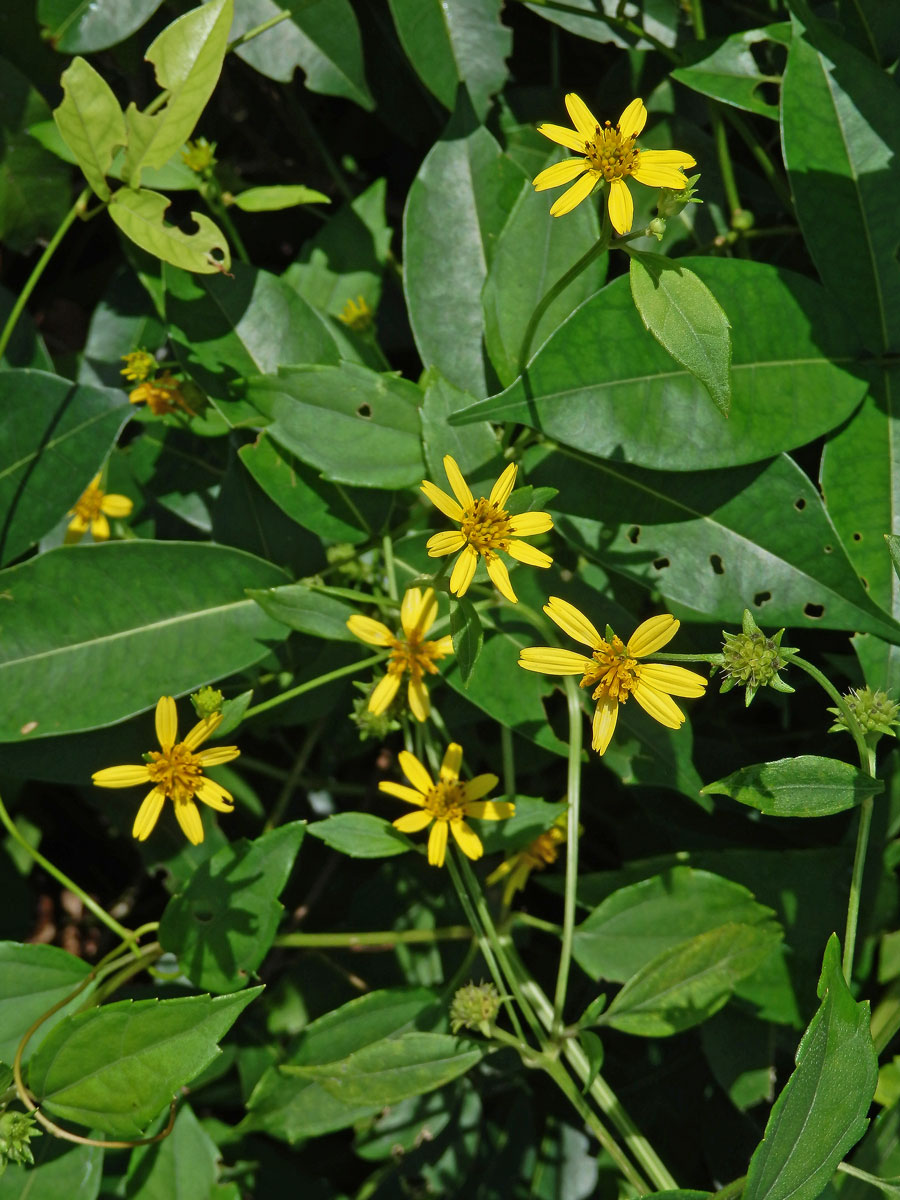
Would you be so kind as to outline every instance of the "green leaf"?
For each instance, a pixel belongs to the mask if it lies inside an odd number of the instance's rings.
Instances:
[[[756,925],[773,917],[773,911],[758,903],[747,889],[718,875],[688,867],[675,867],[670,870],[612,892],[575,930],[573,949],[575,959],[591,978],[624,982],[658,957],[673,950],[691,938],[707,933],[729,923]]]
[[[145,168],[142,180],[144,187],[167,191],[198,191],[199,178],[185,163],[179,151],[159,168]],[[62,137],[54,120],[31,123],[28,128],[29,137],[38,143],[57,158],[67,163],[77,164],[78,160]],[[122,180],[125,160],[125,150],[123,146],[115,151],[111,164],[106,173],[107,177]]]
[[[772,816],[791,817],[816,817],[829,815],[857,806],[865,797],[880,794],[884,785],[851,765],[837,760],[808,755],[745,767],[703,788],[703,793],[725,795]]]
[[[222,994],[245,986],[262,962],[274,941],[283,909],[277,898],[286,884],[306,830],[305,822],[296,821],[272,830],[249,843],[245,838],[228,846],[200,864],[184,889],[171,898],[160,921],[159,940],[163,948],[177,955],[181,969],[197,988]]]
[[[465,477],[477,472],[499,456],[500,446],[495,432],[489,421],[460,427],[449,426],[447,419],[451,413],[459,411],[473,402],[474,397],[451,384],[444,378],[436,367],[430,367],[420,382],[425,389],[424,397],[420,411],[424,453],[429,478],[440,480],[444,478],[443,457],[449,453],[455,460]],[[499,465],[495,477],[502,471],[504,465]]]
[[[265,212],[281,210],[304,204],[321,203],[331,203],[330,198],[323,193],[302,185],[276,185],[249,188],[233,196],[232,201],[234,206],[245,212]]]
[[[778,105],[767,101],[761,87],[762,84],[779,85],[781,76],[762,73],[749,47],[765,42],[774,42],[780,45],[790,45],[791,24],[784,22],[757,29],[744,30],[730,36],[710,54],[689,66],[676,68],[671,73],[672,78],[701,94],[745,111],[768,117],[777,121],[779,117]]]
[[[278,375],[253,379],[248,386],[248,398],[272,423],[266,432],[280,445],[321,472],[326,480],[360,486],[396,489],[418,485],[424,474],[418,415],[421,393],[416,386],[393,374],[381,374],[345,361],[338,366],[311,366],[279,371]]]
[[[438,1088],[465,1073],[483,1057],[483,1047],[469,1040],[441,1033],[408,1032],[370,1044],[339,1061],[323,1065],[287,1066],[282,1069],[286,1075],[296,1075],[319,1083],[326,1091],[348,1107],[366,1104],[382,1107]]]
[[[787,454],[767,464],[729,471],[694,473],[648,471],[611,462],[586,465],[563,453],[547,455],[539,467],[528,461],[529,478],[536,484],[566,482],[559,503],[566,511],[554,512],[555,530],[582,551],[662,593],[668,604],[704,617],[734,623],[741,610],[748,606],[761,626],[800,626],[870,632],[896,643],[900,627],[869,599],[846,555],[814,485]]]
[[[733,259],[685,258],[678,264],[695,272],[719,301],[733,329],[732,404],[728,421],[708,420],[702,415],[709,398],[690,371],[674,367],[670,356],[648,335],[634,307],[627,280],[619,278],[581,306],[551,337],[533,360],[525,377],[499,395],[477,404],[451,418],[452,424],[478,420],[518,421],[584,453],[655,468],[688,472],[758,461],[807,442],[839,424],[853,411],[865,392],[865,383],[849,371],[859,348],[842,315],[818,284],[791,272],[763,264]]]
[[[0,1060],[12,1063],[21,1039],[35,1021],[84,982],[90,971],[88,963],[61,949],[44,945],[21,944],[0,941]],[[81,1003],[91,993],[89,988],[82,991],[70,1004],[51,1016],[39,1028],[23,1053],[26,1060],[40,1043],[40,1039],[72,1009]]]
[[[262,590],[249,588],[247,594],[252,597],[269,616],[293,629],[327,640],[356,642],[357,640],[347,627],[347,620],[355,611],[352,607],[303,583],[298,583]]]
[[[63,54],[88,53],[104,50],[125,40],[143,26],[160,6],[163,0],[132,0],[124,5],[118,0],[39,0],[36,14],[55,50]]]
[[[731,328],[727,317],[710,290],[693,271],[660,255],[630,251],[630,281],[633,300],[646,328],[677,362],[686,367],[704,386],[721,413],[727,417],[731,403]]]
[[[404,217],[404,286],[411,325],[419,353],[426,367],[436,365],[451,383],[480,397],[488,392],[482,343],[483,320],[481,294],[496,242],[522,185],[522,173],[485,128],[479,127],[465,136],[447,135],[434,145],[423,162],[409,192]]]
[[[456,107],[459,86],[464,84],[478,118],[483,122],[490,107],[492,97],[503,85],[507,76],[505,61],[512,51],[512,34],[500,21],[502,0],[389,0],[391,12],[401,44],[420,79],[450,112]]]
[[[189,138],[218,81],[228,42],[233,16],[233,0],[208,0],[208,2],[178,17],[157,36],[148,48],[144,58],[154,64],[156,82],[166,93],[166,102],[161,110],[152,114],[140,113],[132,101],[125,113],[128,137],[125,165],[126,178],[131,188],[140,188],[143,167],[161,167]],[[134,239],[153,254],[157,252],[140,240]],[[198,215],[192,214],[193,219],[201,223]]]
[[[207,1200],[212,1200],[212,1190],[218,1177],[219,1148],[203,1128],[188,1104],[182,1104],[179,1109],[171,1134],[156,1145],[136,1147],[130,1156],[122,1193],[125,1200]]]
[[[635,1035],[649,1037],[671,1036],[704,1021],[726,1003],[737,983],[756,969],[776,948],[782,937],[781,927],[776,924],[755,924],[727,923],[665,950],[628,980],[598,1022]]]
[[[478,830],[486,855],[498,853],[505,855],[510,855],[524,848],[542,833],[551,828],[559,817],[566,811],[566,800],[551,803],[539,798],[521,795],[509,798],[515,801],[515,812],[512,817],[499,821],[480,821]]]
[[[303,1066],[336,1062],[369,1045],[387,1037],[399,1035],[423,1024],[436,1012],[437,994],[425,988],[377,990],[353,1000],[315,1020],[292,1043],[286,1058],[286,1065]],[[351,1125],[361,1117],[377,1112],[379,1106],[364,1102],[358,1105],[345,1106],[318,1081],[287,1076],[279,1067],[270,1067],[264,1073],[250,1096],[247,1115],[239,1128],[243,1131],[262,1131],[292,1143],[302,1138],[315,1136]]]
[[[763,1139],[751,1159],[744,1191],[744,1200],[813,1200],[825,1187],[840,1160],[859,1139],[868,1125],[867,1115],[877,1083],[877,1060],[869,1029],[869,1002],[855,1003],[842,974],[838,938],[833,934],[826,947],[818,990],[821,1004],[798,1045],[795,1069],[771,1111]]]
[[[900,580],[900,536],[889,534],[884,534],[884,539],[888,549],[895,574]]]
[[[483,631],[476,607],[465,596],[451,598],[450,613],[450,626],[454,651],[459,667],[460,678],[463,686],[467,686],[483,645]]]
[[[580,258],[588,252],[599,236],[599,223],[595,207],[581,204],[564,221],[549,218],[545,199],[535,192],[530,180],[526,179],[498,238],[483,289],[485,345],[492,364],[503,387],[509,385],[519,375],[518,361],[526,328],[539,301]],[[609,260],[607,254],[593,260],[550,305],[538,325],[531,343],[532,353],[583,302],[604,284]],[[556,151],[544,159],[544,167],[558,160]]]
[[[103,1171],[104,1148],[84,1145],[73,1146],[67,1142],[47,1134],[32,1144],[35,1163],[32,1168],[11,1163],[0,1176],[0,1200],[96,1200],[100,1193]]]
[[[105,179],[116,147],[124,145],[126,141],[125,119],[113,91],[99,73],[84,59],[76,57],[60,78],[65,93],[63,101],[52,114],[61,135],[75,156],[78,164],[92,190],[103,200],[109,200],[110,191]]]
[[[356,17],[349,0],[288,0],[283,4],[268,0],[241,0],[231,36],[236,37],[270,19],[286,9],[291,16],[268,31],[237,47],[236,53],[259,72],[281,82],[290,82],[297,66],[304,72],[306,88],[313,92],[344,97],[370,112],[375,106],[366,82],[361,37]]]
[[[153,706],[161,695],[178,695],[248,667],[269,652],[269,644],[285,637],[285,627],[269,618],[245,593],[245,588],[278,584],[285,578],[279,568],[238,550],[209,544],[135,541],[59,548],[0,573],[2,636],[0,643],[0,741],[20,741],[109,725]]]
[[[41,337],[36,331],[34,323],[26,310],[21,313],[6,349],[0,361],[3,368],[34,368],[53,373],[54,365]],[[0,321],[5,322],[9,316],[16,298],[10,291],[0,285]]]
[[[191,212],[191,219],[198,227],[195,233],[186,233],[177,227],[166,223],[163,216],[171,203],[164,195],[145,189],[120,188],[115,192],[109,205],[110,217],[126,236],[142,249],[168,263],[186,270],[204,274],[228,272],[231,264],[229,247],[223,234],[211,219],[201,213]]]
[[[221,1053],[217,1045],[243,1010],[263,989],[255,988],[239,995],[215,997],[201,996],[166,1000],[124,1001],[67,1017],[45,1038],[30,1062],[28,1080],[30,1089],[45,1111],[123,1139],[138,1136],[181,1088],[201,1072]]]
[[[331,815],[321,821],[315,822],[308,827],[308,832],[323,841],[333,849],[352,858],[379,858],[392,857],[412,849],[412,843],[388,821],[369,813],[350,812]]]
[[[894,197],[900,187],[900,99],[893,79],[873,65],[867,57],[817,24],[804,32],[798,25],[790,48],[782,89],[782,145],[797,215],[806,244],[822,280],[841,305],[864,345],[875,353],[900,350],[900,266],[896,254],[896,212]],[[828,205],[829,221],[822,222],[822,203]]]
[[[0,563],[6,564],[32,546],[69,511],[101,467],[132,411],[120,390],[81,386],[41,370],[0,371],[0,510],[4,514],[0,534]]]

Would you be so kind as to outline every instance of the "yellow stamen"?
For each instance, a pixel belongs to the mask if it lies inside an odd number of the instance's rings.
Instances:
[[[465,785],[457,781],[451,782],[439,781],[434,788],[424,795],[424,808],[437,820],[452,822],[465,819]]]
[[[594,136],[585,143],[585,156],[589,161],[592,168],[600,173],[605,180],[610,181],[633,175],[638,166],[639,151],[635,145],[636,134],[623,138],[618,126],[613,127],[608,120],[603,127],[597,126]]]
[[[71,511],[72,514],[87,524],[95,520],[102,514],[102,506],[105,494],[101,489],[92,483],[88,486]]]
[[[498,549],[506,550],[511,536],[510,519],[508,512],[482,496],[464,511],[461,527],[461,532],[471,546],[480,554],[486,554],[490,551]]]
[[[203,775],[201,762],[198,756],[187,749],[183,743],[178,743],[169,751],[149,751],[148,773],[151,781],[162,786],[164,790],[175,802],[192,800]]]
[[[618,637],[614,635],[612,643],[602,640],[599,646],[591,653],[596,665],[586,670],[580,683],[580,687],[596,687],[591,697],[596,700],[608,697],[620,703],[625,703],[630,693],[634,691],[640,679],[642,667],[635,659],[628,656],[624,642]]]

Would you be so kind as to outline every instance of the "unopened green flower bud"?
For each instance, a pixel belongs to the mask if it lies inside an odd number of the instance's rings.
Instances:
[[[647,234],[655,236],[657,240],[661,241],[665,233],[667,225],[666,220],[662,217],[658,216],[649,222],[646,232]]]
[[[477,985],[471,982],[456,991],[450,1009],[451,1026],[453,1033],[458,1033],[461,1028],[472,1029],[480,1028],[483,1032],[488,1033],[487,1025],[497,1016],[502,999],[493,984],[482,982]]]
[[[900,722],[900,704],[892,700],[885,692],[865,687],[858,689],[851,689],[843,698],[850,712],[862,730],[868,744],[873,747],[881,735],[896,736],[895,728]],[[829,708],[828,711],[835,715],[836,719],[829,732],[852,732],[845,717],[839,708]]]
[[[15,1111],[6,1111],[0,1117],[0,1175],[9,1161],[25,1165],[33,1165],[33,1155],[29,1143],[31,1138],[41,1136],[41,1131],[35,1127],[34,1118],[30,1115]]]
[[[702,203],[699,197],[695,197],[696,184],[700,177],[699,172],[697,175],[687,178],[685,189],[677,190],[666,187],[659,189],[657,200],[657,210],[659,217],[666,218],[676,216],[689,203]]]
[[[222,692],[209,686],[205,686],[197,692],[190,695],[190,699],[197,715],[201,720],[220,712],[224,701],[224,696]]]
[[[368,710],[369,698],[376,685],[374,681],[368,685],[357,681],[354,685],[363,695],[353,699],[353,710],[348,717],[357,727],[361,741],[372,740],[383,741],[390,733],[402,728],[395,714],[403,705],[397,703],[396,697],[388,709],[377,715]]]
[[[745,687],[745,703],[748,707],[760,686],[769,686],[778,691],[789,693],[795,691],[779,677],[778,673],[786,664],[781,645],[781,639],[785,631],[782,629],[772,637],[767,637],[757,626],[749,610],[745,610],[742,621],[742,634],[731,634],[723,631],[724,641],[721,667],[724,676],[720,691],[725,693],[739,684]]]
[[[732,213],[731,222],[732,228],[739,232],[745,232],[753,228],[755,221],[754,215],[751,211],[744,209],[737,209]]]
[[[209,143],[205,138],[201,137],[187,142],[181,156],[183,161],[188,168],[199,175],[205,175],[211,172],[217,161],[215,155],[215,143]]]

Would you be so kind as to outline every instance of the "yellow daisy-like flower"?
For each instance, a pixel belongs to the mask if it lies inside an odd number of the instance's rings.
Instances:
[[[456,500],[427,480],[422,482],[421,490],[441,512],[460,524],[460,530],[435,534],[427,542],[428,557],[439,557],[462,551],[454,565],[450,580],[450,591],[457,596],[464,595],[472,580],[480,557],[484,558],[489,576],[502,595],[514,604],[517,600],[506,566],[498,554],[500,550],[521,562],[540,568],[552,566],[551,557],[519,539],[548,531],[554,526],[551,517],[546,512],[529,512],[512,516],[504,508],[513,489],[518,467],[509,463],[487,497],[475,499],[452,456],[445,455],[443,464]]]
[[[97,541],[107,540],[110,535],[110,527],[107,518],[126,518],[133,510],[133,501],[125,495],[106,493],[99,487],[101,475],[97,474],[93,479],[69,513],[72,518],[67,528],[65,542],[69,544],[79,541],[89,528],[93,538]]]
[[[157,370],[157,362],[153,355],[144,350],[137,350],[121,356],[125,365],[120,372],[127,380],[140,383],[148,379]]]
[[[524,888],[532,871],[541,871],[557,860],[559,847],[567,841],[567,818],[564,812],[548,830],[544,831],[523,849],[511,855],[501,863],[499,867],[487,877],[486,884],[492,885],[503,879],[507,880],[504,890],[502,900],[504,907],[509,906],[515,893]]]
[[[181,742],[177,742],[177,711],[173,698],[165,696],[158,700],[155,718],[156,732],[161,750],[147,752],[145,764],[110,767],[95,772],[92,776],[94,785],[109,788],[124,788],[152,782],[154,786],[142,803],[133,826],[133,837],[145,841],[156,825],[166,796],[172,799],[177,820],[189,841],[196,846],[203,841],[204,831],[195,798],[220,812],[233,812],[233,797],[225,788],[203,774],[204,768],[229,762],[241,754],[237,746],[220,746],[197,752],[199,746],[213,734],[223,719],[220,712],[201,719]]]
[[[170,372],[166,371],[156,379],[144,381],[130,392],[129,401],[133,404],[146,403],[155,416],[166,415],[180,409],[190,415],[196,415],[187,403],[180,389],[180,383]]]
[[[435,663],[453,652],[452,638],[448,635],[434,641],[424,640],[437,616],[438,604],[433,589],[409,588],[404,595],[400,612],[402,635],[395,635],[384,623],[355,613],[346,623],[352,634],[368,644],[390,648],[392,652],[384,676],[372,692],[367,707],[376,716],[385,712],[393,700],[404,676],[409,675],[407,695],[408,705],[417,721],[424,722],[430,713],[429,697],[422,675],[439,673]]]
[[[415,833],[432,824],[428,842],[428,863],[441,867],[445,860],[448,832],[452,833],[462,852],[470,859],[476,860],[484,854],[481,840],[467,822],[466,817],[491,820],[507,819],[515,814],[515,804],[508,802],[481,799],[499,782],[495,774],[482,774],[465,783],[459,780],[462,752],[461,745],[452,742],[446,749],[437,784],[433,781],[428,771],[414,755],[402,750],[398,756],[400,767],[413,787],[389,782],[379,782],[380,790],[416,806],[417,810],[394,821],[393,826],[404,833]]]
[[[607,749],[615,728],[619,707],[631,694],[649,715],[668,728],[678,729],[686,717],[670,697],[698,697],[703,695],[708,681],[697,673],[672,664],[638,662],[668,643],[678,630],[680,623],[672,614],[660,614],[642,623],[626,643],[614,634],[610,641],[602,637],[591,622],[572,604],[552,596],[543,611],[568,635],[591,648],[592,657],[570,650],[548,647],[522,648],[518,664],[527,670],[552,675],[583,675],[579,686],[593,688],[592,698],[598,701],[593,720],[592,747],[602,755]]]
[[[358,333],[365,333],[372,328],[374,321],[374,312],[361,294],[355,299],[351,298],[347,300],[342,310],[337,316],[340,321]]]
[[[633,220],[633,201],[625,181],[629,176],[645,186],[683,190],[687,184],[681,169],[696,165],[692,155],[674,150],[641,150],[634,143],[646,124],[647,110],[639,97],[628,104],[615,127],[608,121],[601,125],[578,95],[571,93],[565,96],[566,107],[575,129],[544,123],[537,130],[553,141],[578,153],[580,157],[568,158],[540,172],[533,182],[535,189],[540,191],[576,181],[550,208],[551,215],[557,217],[568,213],[589,196],[597,183],[609,183],[608,209],[613,228],[620,234],[629,233]]]

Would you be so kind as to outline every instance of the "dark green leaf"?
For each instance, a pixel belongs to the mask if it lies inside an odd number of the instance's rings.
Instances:
[[[451,598],[450,615],[450,626],[454,651],[459,668],[460,679],[464,687],[467,686],[483,645],[483,631],[477,610],[470,600],[463,596]]]
[[[103,1171],[104,1150],[101,1146],[75,1145],[46,1134],[32,1144],[35,1163],[32,1168],[11,1163],[0,1176],[0,1200],[96,1200],[100,1193]]]
[[[767,84],[777,86],[780,82],[780,76],[763,74],[749,48],[761,42],[772,41],[782,45],[790,44],[791,28],[787,22],[756,29],[745,30],[731,35],[709,55],[686,67],[678,67],[671,72],[671,77],[695,91],[743,110],[779,120],[778,104],[768,102],[761,85]]]
[[[868,1125],[867,1115],[877,1082],[877,1060],[869,1029],[869,1002],[855,1003],[842,974],[838,938],[833,934],[826,948],[818,991],[821,1003],[797,1049],[796,1068],[772,1109],[763,1139],[752,1157],[744,1190],[745,1200],[813,1200],[823,1190],[840,1160],[859,1139]]]
[[[256,988],[235,996],[196,996],[169,1000],[123,1001],[67,1017],[43,1041],[29,1064],[29,1087],[42,1107],[55,1115],[124,1139],[139,1136],[179,1089],[206,1068],[220,1052],[217,1044],[247,1005],[263,990]]]
[[[52,946],[23,944],[7,941],[0,943],[0,1060],[12,1063],[21,1038],[36,1020],[81,985],[89,973],[89,964],[63,950]],[[26,1060],[40,1043],[41,1038],[73,1008],[90,994],[90,988],[80,992],[77,998],[43,1023],[24,1051]]]
[[[163,695],[178,695],[247,667],[268,653],[268,642],[283,640],[287,628],[267,616],[245,593],[245,588],[275,585],[285,578],[278,568],[237,550],[208,544],[135,542],[63,547],[0,573],[3,637],[0,641],[0,741],[15,741],[109,725],[150,707]]]
[[[880,794],[884,784],[849,764],[836,760],[808,755],[744,767],[721,780],[704,786],[703,793],[725,795],[772,816],[791,817],[816,817],[829,815],[857,806],[865,797]]]
[[[132,0],[124,5],[118,0],[38,0],[37,15],[55,49],[63,54],[88,53],[106,49],[125,40],[143,26],[160,6],[162,0]]]
[[[352,858],[377,858],[392,857],[406,852],[412,848],[409,839],[383,818],[367,813],[348,812],[331,815],[321,821],[315,822],[308,827],[308,832],[323,841],[333,849]]]
[[[207,1200],[212,1200],[212,1190],[218,1176],[219,1148],[202,1127],[188,1104],[182,1104],[179,1109],[171,1134],[156,1145],[135,1148],[129,1160],[122,1194],[126,1200]]]
[[[263,590],[248,589],[248,594],[273,618],[291,628],[328,640],[348,641],[353,642],[357,640],[347,627],[347,619],[356,611],[341,601],[302,583],[297,583]]]
[[[450,426],[447,419],[451,413],[459,411],[472,403],[474,398],[444,379],[436,367],[430,367],[421,381],[425,390],[420,412],[424,452],[429,479],[441,481],[444,477],[443,458],[450,453],[465,476],[478,472],[498,456],[500,448],[497,437],[490,423],[486,422],[459,427]],[[502,464],[497,467],[496,476],[502,469]]]

